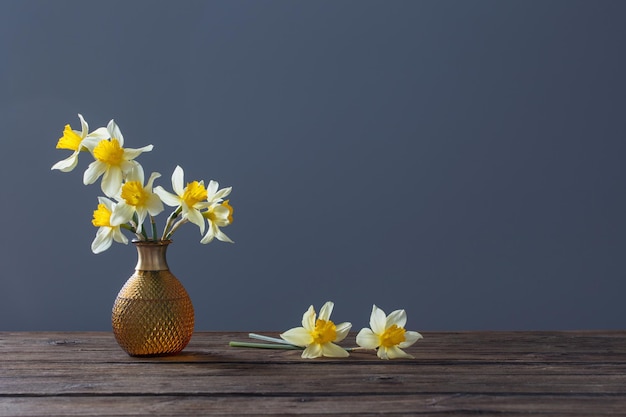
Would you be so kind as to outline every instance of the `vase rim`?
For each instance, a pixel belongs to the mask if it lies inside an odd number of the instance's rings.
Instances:
[[[143,240],[136,239],[132,240],[132,243],[136,245],[160,245],[165,246],[163,245],[168,245],[173,242],[171,239],[161,240]]]

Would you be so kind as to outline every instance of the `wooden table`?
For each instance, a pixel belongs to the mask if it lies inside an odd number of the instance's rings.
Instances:
[[[626,415],[626,332],[424,332],[425,338],[407,350],[417,359],[384,361],[369,353],[353,353],[349,359],[302,360],[299,351],[229,348],[229,341],[250,341],[245,333],[196,333],[187,348],[177,356],[154,358],[131,358],[118,347],[111,333],[34,333],[28,332],[0,333],[0,416],[65,415],[168,415],[175,416],[216,415],[411,415],[499,415],[538,414],[544,416],[581,416]],[[345,341],[355,341],[352,334]],[[277,333],[262,332],[271,337]]]

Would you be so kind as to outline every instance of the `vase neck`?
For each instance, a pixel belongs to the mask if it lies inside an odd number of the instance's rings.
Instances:
[[[138,261],[135,270],[150,271],[169,270],[169,269],[166,259],[166,251],[168,246],[171,241],[168,240],[164,241],[133,241],[137,249],[138,257]]]

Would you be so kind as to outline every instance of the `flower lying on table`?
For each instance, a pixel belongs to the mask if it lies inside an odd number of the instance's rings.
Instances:
[[[330,320],[330,316],[334,307],[334,303],[328,301],[321,307],[319,318],[316,319],[316,313],[312,304],[302,318],[302,327],[293,328],[281,334],[280,337],[286,341],[296,346],[300,346],[305,348],[302,354],[302,358],[314,358],[322,356],[331,357],[345,357],[349,356],[348,352],[332,342],[341,342],[347,335],[351,327],[351,323],[347,322],[336,325]]]
[[[409,347],[423,337],[420,333],[412,331],[407,331],[404,329],[407,319],[405,310],[395,310],[388,316],[374,304],[370,318],[370,325],[371,329],[364,328],[357,334],[356,339],[357,344],[362,347],[368,349],[377,349],[377,356],[382,359],[407,358],[412,358],[414,357],[404,352],[401,348]]]
[[[364,328],[357,334],[356,341],[359,347],[341,347],[333,343],[343,341],[351,328],[351,323],[347,322],[336,325],[329,319],[334,306],[329,300],[322,308],[318,319],[312,305],[302,317],[302,327],[293,328],[281,334],[281,339],[250,333],[248,337],[273,343],[267,344],[243,342],[230,342],[230,347],[241,347],[275,349],[303,349],[302,358],[309,359],[325,356],[330,357],[348,357],[350,351],[363,350],[375,350],[380,359],[414,358],[400,348],[406,348],[423,338],[420,333],[403,329],[407,320],[406,311],[397,309],[388,316],[374,304],[370,318],[371,329]]]
[[[89,125],[79,113],[81,132],[71,129],[69,124],[65,126],[62,137],[58,141],[56,148],[74,151],[69,157],[53,165],[51,169],[69,173],[77,166],[79,153],[88,152],[93,158],[83,176],[83,183],[87,185],[92,184],[102,177],[101,188],[106,197],[98,197],[99,204],[93,214],[92,224],[99,229],[91,246],[93,253],[100,253],[109,248],[113,241],[128,244],[128,239],[122,234],[122,228],[135,234],[137,240],[146,241],[168,240],[181,225],[190,222],[198,226],[202,235],[208,222],[208,231],[200,242],[206,245],[215,238],[221,241],[233,243],[220,229],[231,224],[233,220],[233,209],[228,200],[223,200],[231,193],[231,187],[220,189],[216,181],[211,180],[205,189],[204,181],[194,181],[184,184],[184,171],[179,165],[175,168],[172,177],[173,194],[158,186],[153,189],[153,182],[162,175],[155,172],[150,175],[146,184],[143,167],[135,160],[140,154],[153,150],[153,144],[136,149],[124,147],[124,138],[118,125],[111,119],[106,128],[100,127],[89,134]],[[167,220],[162,235],[158,237],[154,217],[164,210],[163,203],[174,208]],[[150,224],[151,236],[145,231],[144,222],[148,217]]]

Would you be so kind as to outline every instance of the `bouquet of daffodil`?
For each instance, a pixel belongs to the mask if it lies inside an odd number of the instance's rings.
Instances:
[[[84,173],[83,180],[85,185],[93,184],[101,177],[101,189],[105,196],[98,197],[99,204],[93,214],[92,224],[99,228],[90,249],[95,253],[103,252],[111,246],[113,240],[127,245],[128,240],[122,232],[122,228],[134,234],[138,240],[168,240],[181,225],[190,222],[198,226],[202,236],[201,243],[206,244],[216,239],[232,243],[234,242],[219,229],[231,224],[233,220],[233,209],[225,198],[231,193],[231,187],[219,189],[218,182],[211,180],[206,187],[203,181],[193,181],[185,184],[183,170],[179,165],[175,169],[171,178],[173,193],[168,192],[162,186],[153,187],[154,181],[162,175],[157,172],[152,172],[146,183],[143,167],[135,160],[141,153],[153,150],[153,145],[148,145],[141,148],[124,148],[124,139],[120,129],[112,119],[106,127],[101,127],[91,132],[83,116],[79,114],[81,131],[73,130],[68,123],[65,127],[62,137],[58,141],[56,148],[74,151],[69,157],[53,165],[51,169],[66,172],[72,171],[77,165],[80,152],[88,153],[94,158]],[[163,203],[174,208],[168,217],[162,235],[158,235],[154,216],[164,211]],[[144,224],[148,218],[150,225],[150,235],[146,230]]]

